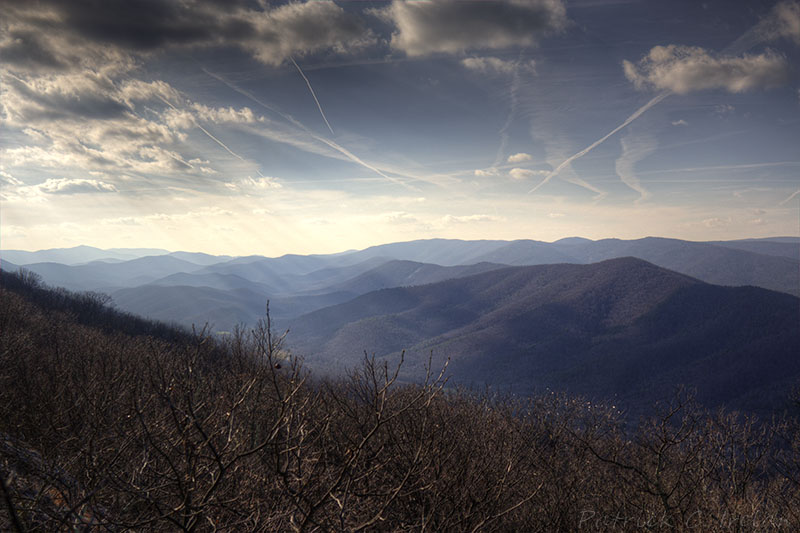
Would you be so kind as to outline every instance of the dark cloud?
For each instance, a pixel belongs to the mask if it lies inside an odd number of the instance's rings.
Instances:
[[[36,90],[21,80],[10,77],[8,81],[9,88],[14,89],[10,95],[19,100],[18,104],[7,110],[15,115],[15,121],[19,123],[59,120],[111,119],[121,117],[128,113],[129,109],[125,104],[111,97],[109,91],[102,88],[90,86],[76,89],[64,83],[60,84],[53,83],[47,88]]]
[[[361,18],[344,10],[333,2],[316,2],[311,1],[303,3],[289,3],[270,10],[256,20],[258,34],[257,38],[244,41],[239,44],[249,50],[261,61],[270,64],[279,64],[291,56],[330,50],[339,53],[347,53],[356,51],[376,41],[374,35],[365,25]]]
[[[103,47],[131,54],[143,54],[165,50],[171,47],[229,45],[243,47],[265,63],[280,64],[290,55],[332,49],[343,53],[354,46],[359,46],[370,33],[359,16],[344,10],[333,2],[298,2],[266,7],[246,1],[227,2],[208,0],[89,0],[21,2],[17,0],[7,0],[7,22],[0,25],[6,35],[25,34],[27,38],[7,39],[2,45],[9,62],[21,67],[31,62],[53,67],[63,66],[65,49]],[[49,39],[34,39],[33,35],[48,35]],[[77,65],[73,54],[69,63]]]
[[[396,30],[391,39],[391,46],[413,56],[427,55],[433,53],[460,53],[466,50],[493,49],[532,45],[544,34],[562,29],[567,23],[565,7],[560,0],[509,0],[493,2],[446,0],[423,2],[396,0],[381,13],[382,17],[395,25]]]
[[[168,44],[191,44],[213,40],[224,35],[225,22],[199,2],[188,5],[182,2],[158,0],[77,0],[68,2],[56,2],[63,16],[65,26],[91,40],[110,44],[136,50],[150,50],[162,47]],[[244,22],[239,29],[250,26]]]
[[[62,61],[49,47],[42,42],[36,33],[28,31],[13,31],[8,33],[7,40],[0,47],[0,62],[29,70],[40,68],[55,70],[64,70],[68,65]]]

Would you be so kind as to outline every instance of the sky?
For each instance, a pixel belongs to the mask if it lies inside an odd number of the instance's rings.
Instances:
[[[428,238],[555,240],[571,236],[632,239],[652,235],[700,241],[800,234],[800,1],[682,0],[341,1],[273,2],[258,0],[0,0],[0,248],[29,250],[86,245],[101,247],[151,247],[232,255],[336,252],[383,243]]]

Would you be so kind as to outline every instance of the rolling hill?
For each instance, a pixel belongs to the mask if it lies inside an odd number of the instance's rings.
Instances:
[[[339,304],[376,289],[432,283],[494,269],[499,265],[586,264],[626,256],[635,257],[709,283],[730,286],[752,285],[800,296],[800,240],[791,237],[717,242],[695,242],[653,237],[634,240],[606,239],[596,241],[574,237],[550,243],[531,240],[503,241],[467,241],[448,239],[434,239],[386,244],[361,250],[325,255],[288,255],[272,258],[250,256],[234,258],[197,253],[142,249],[101,250],[88,247],[23,253],[23,259],[57,257],[82,264],[34,263],[24,266],[41,275],[49,285],[113,293],[120,308],[184,324],[212,322],[224,330],[241,321],[252,324],[262,315],[266,299],[271,300],[273,315],[279,323],[324,307]],[[15,251],[3,251],[1,268],[16,270]],[[244,305],[238,290],[250,291],[255,297],[243,300],[252,303],[256,296],[264,300],[255,305]],[[174,305],[175,301],[188,302],[198,297],[193,309]],[[116,290],[141,288],[136,298],[123,291],[116,297]],[[124,259],[120,258],[155,251],[160,255]],[[200,289],[215,289],[214,297],[200,296]],[[168,291],[153,290],[152,286],[171,287]],[[105,259],[86,262],[95,256]]]
[[[103,261],[94,261],[86,264],[76,265],[66,265],[54,262],[26,264],[24,268],[41,275],[46,282],[51,285],[64,287],[73,290],[101,290],[106,291],[121,287],[132,287],[148,283],[157,279],[179,272],[194,272],[204,267],[194,263],[176,258],[169,255],[159,255],[157,256],[148,256],[121,262],[108,263]]]
[[[449,370],[457,384],[489,385],[526,394],[551,389],[615,400],[629,408],[666,396],[679,382],[697,388],[699,398],[708,405],[726,404],[766,410],[785,395],[800,375],[800,303],[796,297],[753,287],[724,287],[711,285],[634,258],[621,258],[588,265],[550,265],[502,269],[424,286],[386,289],[366,294],[346,303],[316,311],[292,321],[290,339],[296,352],[305,354],[310,365],[332,370],[355,365],[366,351],[381,356],[394,356],[406,349],[408,379],[418,379],[431,350],[437,361],[452,358]]]
[[[36,263],[46,263],[50,262],[71,265],[82,264],[98,260],[126,261],[146,256],[167,254],[168,250],[145,248],[127,248],[101,249],[85,245],[68,248],[60,248],[35,251],[36,252],[17,250],[4,250],[0,252],[3,258],[20,265],[26,265]]]

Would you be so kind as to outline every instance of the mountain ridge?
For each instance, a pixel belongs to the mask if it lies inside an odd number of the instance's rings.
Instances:
[[[782,394],[800,375],[800,326],[797,320],[800,301],[794,296],[754,287],[725,287],[708,284],[634,258],[620,258],[587,265],[545,265],[507,268],[424,286],[386,289],[365,294],[351,301],[299,317],[290,324],[292,346],[310,362],[335,372],[357,363],[364,351],[392,359],[405,349],[410,380],[420,375],[431,351],[438,361],[451,357],[450,369],[455,383],[502,386],[527,395],[548,388],[600,398],[618,397],[621,403],[668,394],[668,388],[681,382],[682,376],[709,405],[728,403],[761,410],[778,396],[765,383],[779,383]],[[753,357],[771,362],[765,367],[754,366]],[[730,370],[735,368],[746,368],[745,378]],[[750,385],[738,383],[741,379],[751,379]]]

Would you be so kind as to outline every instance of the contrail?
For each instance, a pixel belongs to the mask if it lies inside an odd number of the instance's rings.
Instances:
[[[581,178],[577,174],[571,166],[569,166],[562,170],[561,179],[574,184],[585,188],[597,194],[596,195],[593,200],[600,200],[608,195],[608,193],[592,185]]]
[[[495,168],[501,164],[509,138],[508,130],[513,122],[515,117],[518,105],[518,93],[520,81],[519,68],[519,59],[515,66],[511,83],[509,88],[510,104],[509,113],[503,127],[499,130],[500,140],[500,144],[493,164],[491,168]],[[521,60],[521,52],[520,57]]]
[[[243,157],[232,150],[220,140],[213,135],[201,125],[199,123],[192,115],[192,119],[195,125],[202,131],[211,139],[221,146],[225,150],[235,157],[245,162],[250,162]],[[177,112],[177,108],[171,103],[159,95],[157,96],[160,100]]]
[[[412,190],[419,192],[418,188],[405,183],[402,181],[391,177],[375,167],[365,162],[344,148],[330,140],[314,135],[314,138],[323,143],[338,151],[355,162],[374,172],[388,180]]]
[[[306,131],[308,131],[304,125],[289,115],[262,101],[251,93],[241,88],[219,75],[202,67],[202,71],[211,77],[219,81],[236,92],[248,98],[266,109],[278,115],[294,125]]]
[[[635,201],[638,203],[647,199],[652,195],[643,187],[639,178],[635,170],[636,163],[642,160],[655,151],[658,145],[655,139],[652,135],[631,135],[630,132],[621,138],[622,153],[615,163],[615,170],[622,182],[632,189],[638,192],[641,196]]]
[[[800,195],[800,189],[799,189],[793,193],[788,197],[784,200],[779,203],[779,205],[785,205],[799,195]]]
[[[409,185],[400,180],[391,177],[375,167],[365,162],[348,150],[336,143],[318,135],[310,130],[303,124],[290,115],[286,114],[263,102],[247,91],[239,87],[220,76],[204,68],[202,70],[207,74],[212,77],[261,106],[277,114],[290,123],[303,131],[314,139],[322,143],[343,155],[352,162],[362,166],[374,172],[380,176],[394,183],[399,184],[411,190],[419,191],[419,189]],[[420,179],[413,176],[409,176],[413,179]]]
[[[549,181],[561,171],[564,167],[592,150],[611,136],[628,125],[639,117],[643,113],[658,103],[671,94],[671,91],[665,91],[656,96],[626,119],[622,124],[591,145],[570,157],[563,162],[553,171],[549,174],[535,187],[529,191],[529,194],[534,192]],[[721,51],[724,55],[737,55],[744,52],[753,46],[768,39],[768,24],[773,22],[768,18],[751,28]],[[774,18],[774,12],[769,15]]]
[[[243,161],[248,162],[246,159],[233,151],[226,145],[221,141],[209,132],[195,120],[195,125],[206,134],[206,135],[217,143],[232,155],[237,158]]]
[[[302,70],[291,55],[289,58],[305,81],[314,99],[322,117],[326,124],[332,135],[335,135],[334,131],[330,124],[316,95],[314,91],[310,82]]]
[[[534,192],[547,183],[563,169],[577,159],[583,156],[604,142],[610,137],[627,126],[649,109],[660,102],[672,93],[669,91],[665,91],[656,96],[629,116],[626,120],[607,134],[587,147],[566,159],[560,164],[550,173],[535,187],[529,191],[529,194]]]

